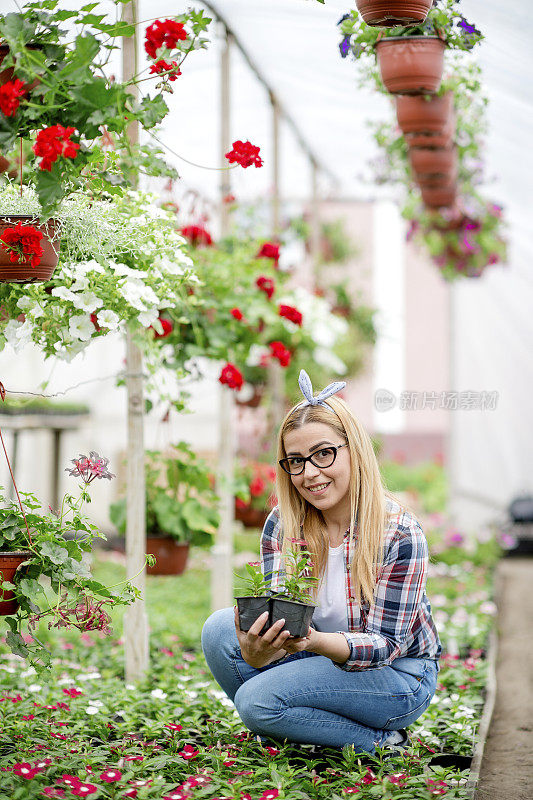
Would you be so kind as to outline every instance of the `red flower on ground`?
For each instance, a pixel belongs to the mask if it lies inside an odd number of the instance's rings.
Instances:
[[[260,290],[266,293],[270,300],[275,290],[275,286],[274,281],[270,278],[260,275],[256,280],[256,284]]]
[[[167,723],[166,725],[165,723],[165,727],[173,731],[178,731],[182,730],[182,726],[178,724],[171,723]]]
[[[182,751],[179,751],[179,755],[183,758],[187,760],[191,759],[195,757],[199,754],[199,750],[195,750],[193,746],[189,745],[185,745]]]
[[[209,232],[204,227],[197,225],[189,225],[180,229],[180,233],[194,246],[204,245],[209,246],[213,244],[212,238]]]
[[[118,781],[122,778],[122,772],[118,770],[114,769],[109,769],[100,774],[100,779],[108,783],[112,783]]]
[[[239,308],[235,307],[236,308],[232,308],[230,312],[233,317],[237,320],[239,320],[239,321],[243,319],[243,315]]]
[[[262,246],[257,254],[256,258],[272,258],[276,267],[278,266],[280,253],[280,245],[272,242],[265,242]]]
[[[279,792],[276,788],[271,790],[265,790],[260,797],[260,800],[274,800],[279,796]]]
[[[279,309],[279,316],[286,318],[298,325],[302,326],[303,317],[300,311],[299,311],[294,307],[284,304],[280,304]]]
[[[170,81],[174,81],[182,74],[176,61],[168,62],[162,59],[160,59],[151,65],[150,70],[150,74],[160,74],[164,73],[163,77],[167,77]]]
[[[386,776],[389,781],[394,784],[402,788],[407,780],[408,776],[406,773],[395,773]]]
[[[244,142],[240,140],[238,140],[234,142],[233,141],[232,150],[225,154],[225,156],[230,163],[236,163],[240,165],[244,168],[254,165],[257,168],[263,166],[263,161],[259,156],[260,148],[251,144],[249,141]]]
[[[242,373],[231,363],[227,363],[225,367],[223,368],[219,377],[219,382],[226,385],[230,388],[239,390],[242,386],[244,381]]]
[[[46,797],[55,798],[63,798],[65,795],[65,790],[52,786],[44,786],[42,792]]]
[[[435,781],[428,779],[426,783],[429,794],[436,796],[442,795],[447,792],[448,784],[443,781]]]
[[[36,267],[40,263],[43,253],[41,242],[43,238],[43,233],[31,225],[24,225],[20,220],[15,227],[6,228],[0,238],[2,248],[8,252],[11,262],[20,264],[26,262],[31,257],[31,266]]]
[[[79,689],[75,687],[71,687],[73,688],[63,688],[62,691],[70,697],[72,698],[78,696],[83,695],[83,692]]]
[[[84,797],[94,793],[98,791],[98,787],[92,784],[88,783],[84,783],[80,782],[77,786],[71,788],[71,793],[77,796]]]
[[[42,170],[50,171],[54,162],[61,156],[68,158],[76,158],[80,145],[71,141],[70,138],[75,131],[74,127],[64,127],[60,125],[55,125],[42,130],[37,134],[36,141],[33,147],[34,154],[42,158],[39,167]]]
[[[0,87],[0,109],[5,116],[13,116],[20,104],[20,97],[24,96],[25,92],[23,81],[16,79],[13,81],[8,81]]]
[[[271,351],[272,357],[277,359],[280,362],[281,366],[285,367],[289,365],[292,353],[289,349],[287,349],[283,343],[279,341],[273,341],[268,345]]]
[[[155,59],[157,56],[157,50],[164,46],[168,49],[174,49],[177,45],[178,41],[183,41],[187,39],[187,34],[183,24],[170,19],[164,20],[157,20],[147,28],[145,38],[145,50],[149,57]]]
[[[13,767],[14,774],[26,779],[33,779],[40,771],[40,769],[36,767],[32,767],[30,763],[24,762],[20,763],[16,763]]]

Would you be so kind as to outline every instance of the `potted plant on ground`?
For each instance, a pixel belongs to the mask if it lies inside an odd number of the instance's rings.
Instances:
[[[459,0],[438,0],[429,11],[425,22],[407,27],[399,26],[379,31],[361,20],[355,10],[345,15],[339,22],[343,38],[339,46],[342,58],[350,54],[361,62],[363,69],[360,84],[372,82],[379,91],[403,94],[434,93],[439,87],[443,72],[445,48],[470,50],[483,38],[481,33],[462,16],[459,9]]]
[[[66,628],[75,627],[81,631],[98,630],[109,633],[110,618],[107,611],[114,606],[130,604],[139,596],[139,592],[130,582],[124,581],[111,586],[105,586],[93,578],[83,556],[91,551],[94,539],[106,537],[81,513],[82,502],[90,500],[88,486],[94,479],[110,479],[114,477],[107,468],[108,460],[92,452],[87,456],[82,455],[72,461],[74,465],[68,472],[82,481],[79,498],[66,493],[59,509],[41,513],[41,505],[33,493],[17,492],[18,502],[9,500],[0,494],[0,612],[9,627],[6,642],[14,653],[25,658],[39,671],[51,666],[51,654],[37,638],[34,629],[41,620],[48,620],[48,628]],[[29,624],[32,640],[22,636],[22,625],[26,620]],[[39,580],[44,577],[49,583],[49,589]]]
[[[219,523],[217,504],[218,498],[213,488],[213,477],[207,464],[193,452],[189,444],[181,441],[166,452],[148,451],[146,459],[146,509],[147,551],[155,556],[156,562],[147,568],[148,574],[159,575],[180,575],[185,570],[190,545],[202,547],[210,545]],[[110,505],[110,518],[122,535],[126,530],[126,498]]]

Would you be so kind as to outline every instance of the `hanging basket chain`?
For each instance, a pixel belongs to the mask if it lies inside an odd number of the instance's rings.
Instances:
[[[25,513],[21,501],[19,493],[9,459],[3,438],[1,428],[0,429],[0,438],[8,466],[19,504],[27,529],[29,541],[31,546],[34,547],[34,545]],[[0,400],[5,401],[6,392],[2,383],[0,381]]]

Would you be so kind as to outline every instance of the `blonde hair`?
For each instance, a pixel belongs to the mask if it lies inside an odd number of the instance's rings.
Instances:
[[[277,448],[277,461],[286,457],[284,438],[286,434],[309,423],[323,423],[331,427],[347,442],[351,461],[351,478],[349,484],[350,514],[350,572],[354,597],[358,601],[372,602],[376,581],[382,565],[384,537],[387,519],[386,497],[392,497],[384,487],[370,437],[343,400],[332,396],[326,400],[334,411],[319,405],[294,406],[284,419],[279,430]],[[287,573],[291,574],[291,565],[286,553],[299,551],[290,540],[305,537],[307,548],[313,557],[312,575],[318,579],[312,592],[316,601],[319,587],[327,565],[329,542],[322,513],[303,498],[293,485],[290,476],[276,463],[277,494],[280,518],[283,533],[282,552]],[[355,529],[357,525],[357,544],[355,547]]]

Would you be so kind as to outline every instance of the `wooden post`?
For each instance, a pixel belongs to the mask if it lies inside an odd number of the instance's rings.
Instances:
[[[128,332],[126,336],[126,369],[128,436],[127,461],[127,513],[126,536],[126,575],[141,591],[141,598],[127,608],[124,619],[125,663],[125,680],[129,682],[141,679],[148,667],[148,623],[145,605],[146,572],[143,568],[146,550],[144,449],[143,426],[144,403],[143,388],[143,360],[141,352],[133,342],[132,335]],[[137,32],[133,37],[123,39],[123,78],[127,80],[137,73]],[[137,18],[136,0],[132,0],[123,7],[123,20],[129,23],[135,23]],[[128,138],[132,144],[137,144],[139,135],[138,122],[132,122],[128,129]],[[132,87],[132,93],[137,97],[137,90]]]
[[[275,95],[270,91],[270,100],[272,112],[272,185],[271,210],[271,233],[273,240],[279,237],[281,225],[280,220],[280,153],[279,130],[280,111]],[[278,361],[272,361],[269,368],[268,377],[268,384],[270,399],[269,416],[269,433],[273,449],[275,446],[275,436],[278,427],[284,415],[284,378],[283,369]]]
[[[320,218],[318,200],[318,168],[315,160],[311,158],[311,173],[312,185],[311,208],[310,235],[311,254],[313,274],[315,289],[318,283],[319,273],[320,249],[320,238],[321,234],[320,225]]]
[[[233,479],[236,444],[236,433],[234,423],[235,404],[233,398],[233,391],[226,386],[219,384],[219,435],[218,458],[218,479],[217,492],[220,498],[220,524],[215,543],[211,549],[211,607],[213,611],[233,605],[233,545],[234,501],[231,486]],[[220,112],[220,161],[222,166],[227,165],[225,154],[230,148],[230,67],[231,36],[223,25],[224,39],[221,55]],[[221,236],[227,235],[229,229],[229,213],[224,198],[229,192],[231,187],[229,170],[225,170],[221,173],[220,192],[220,206]]]

